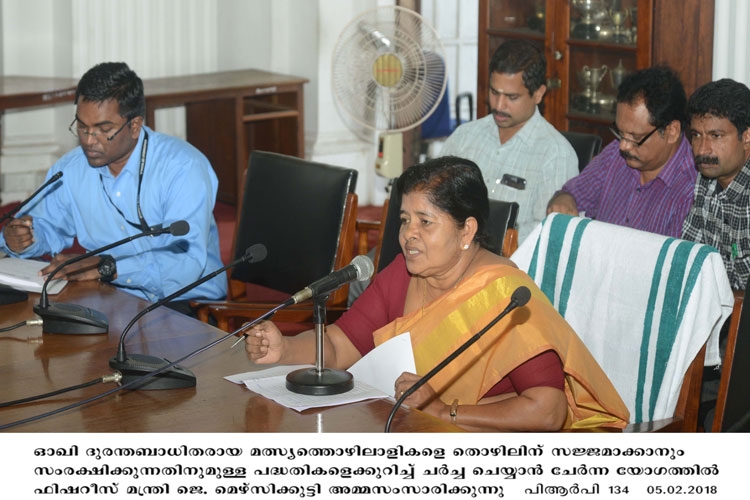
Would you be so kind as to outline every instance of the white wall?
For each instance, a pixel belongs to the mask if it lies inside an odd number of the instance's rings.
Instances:
[[[360,173],[357,191],[362,205],[373,202],[375,145],[373,141],[365,142],[350,132],[337,114],[330,97],[330,51],[340,30],[352,16],[381,4],[394,4],[392,0],[134,0],[127,2],[91,0],[2,0],[2,55],[0,73],[7,75],[55,76],[77,78],[91,66],[105,60],[124,60],[143,78],[166,76],[244,68],[254,68],[302,76],[310,80],[305,89],[306,157],[356,168]],[[47,169],[60,155],[75,145],[75,139],[65,131],[75,110],[72,104],[35,110],[7,112],[3,118],[0,164],[0,200],[4,203],[24,198],[40,185]],[[184,137],[184,111],[177,110],[158,110],[159,130]]]
[[[311,159],[352,167],[360,172],[357,190],[361,204],[380,203],[385,196],[384,181],[374,174],[375,139],[364,140],[350,130],[339,115],[331,93],[330,76],[331,54],[339,33],[354,16],[378,6],[395,4],[394,0],[134,0],[123,2],[93,0],[0,0],[1,51],[0,74],[9,75],[57,76],[77,78],[87,69],[101,60],[126,60],[143,78],[252,67],[306,77],[311,81],[305,87],[306,156]],[[53,161],[76,143],[66,130],[74,111],[72,104],[28,111],[10,111],[3,116],[0,158],[0,200],[4,203],[24,198],[40,185],[46,171]],[[448,52],[452,95],[461,90],[475,91],[476,52],[470,53],[476,31],[477,0],[422,0],[424,16],[440,33]],[[750,16],[750,2],[743,0],[716,0],[716,21],[714,47],[714,77],[728,76],[747,83],[750,79],[745,33]],[[181,110],[159,110],[160,130],[184,136],[184,115]]]
[[[750,60],[747,43],[747,27],[750,22],[750,2],[743,0],[715,0],[715,10],[713,54],[713,79],[730,78],[750,86]]]

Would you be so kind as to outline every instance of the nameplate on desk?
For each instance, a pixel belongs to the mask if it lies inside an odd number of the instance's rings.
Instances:
[[[273,93],[277,92],[278,88],[277,86],[270,86],[272,87],[258,88],[255,91],[256,95],[259,94],[266,94]]]
[[[45,93],[42,96],[42,100],[43,102],[55,100],[66,97],[71,96],[75,94],[76,90],[74,87],[73,89],[69,89]]]

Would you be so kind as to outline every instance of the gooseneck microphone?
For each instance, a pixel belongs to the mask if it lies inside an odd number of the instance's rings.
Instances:
[[[77,334],[102,334],[108,332],[108,320],[103,313],[83,306],[62,303],[52,304],[48,302],[47,286],[56,273],[66,266],[95,255],[138,238],[169,233],[175,236],[181,236],[187,234],[189,230],[189,224],[183,220],[179,220],[165,228],[155,229],[136,234],[92,251],[74,257],[60,264],[49,273],[43,285],[39,302],[33,309],[36,314],[42,318],[42,333]]]
[[[143,379],[143,384],[132,383],[133,388],[147,390],[170,389],[196,386],[196,377],[192,372],[167,360],[153,356],[140,354],[126,355],[124,344],[126,335],[136,322],[144,315],[176,298],[233,267],[242,263],[259,263],[267,257],[267,248],[262,244],[255,244],[248,248],[242,257],[186,286],[141,310],[128,324],[123,331],[120,337],[117,354],[108,362],[111,368],[118,371],[122,375],[121,384],[123,385]],[[158,371],[156,375],[146,378],[144,376]]]
[[[513,293],[507,307],[501,312],[483,328],[453,352],[421,378],[401,395],[394,405],[388,417],[385,428],[386,433],[390,432],[391,423],[396,411],[407,398],[426,383],[452,361],[477,341],[489,330],[497,323],[516,308],[524,306],[529,300],[531,296],[530,290],[525,286],[519,286]]]
[[[18,205],[8,212],[4,214],[0,217],[0,224],[10,218],[22,208],[27,204],[49,185],[55,182],[60,179],[63,175],[63,171],[59,171],[51,177],[40,187],[26,199]]]
[[[0,217],[0,228],[4,222],[9,219],[22,208],[27,204],[49,185],[55,182],[62,177],[63,172],[59,171],[49,179],[39,188],[26,199],[9,211],[1,216]],[[9,304],[26,301],[28,299],[28,295],[26,292],[14,289],[8,286],[0,285],[0,305]]]

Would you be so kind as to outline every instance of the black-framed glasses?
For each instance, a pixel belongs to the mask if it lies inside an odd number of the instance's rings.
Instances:
[[[132,122],[132,118],[128,119],[119,129],[109,136],[105,136],[105,132],[99,129],[89,133],[88,127],[85,127],[76,116],[69,126],[68,129],[71,134],[78,138],[85,136],[89,136],[97,140],[101,137],[105,137],[108,142],[110,142],[127,126]]]
[[[624,137],[617,127],[614,121],[609,128],[610,131],[615,137],[618,141],[625,141],[633,145],[637,148],[642,146],[656,131],[661,129],[663,127],[656,127],[651,131],[639,140],[629,139],[631,138]]]

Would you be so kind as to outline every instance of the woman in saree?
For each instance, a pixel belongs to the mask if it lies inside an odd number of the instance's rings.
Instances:
[[[404,332],[410,332],[417,373],[402,373],[395,382],[394,393],[396,398],[505,309],[514,290],[523,284],[531,290],[531,300],[504,318],[427,383],[405,400],[405,404],[471,431],[545,431],[602,426],[625,427],[629,413],[607,377],[575,333],[529,277],[508,260],[488,249],[486,230],[489,211],[488,194],[480,169],[471,161],[455,157],[441,157],[407,168],[397,181],[401,197],[399,239],[403,253],[378,274],[345,314],[325,330],[323,349],[327,367],[347,369],[376,346]],[[313,330],[291,337],[284,336],[270,320],[257,325],[247,332],[246,351],[254,363],[315,364],[316,346]]]

